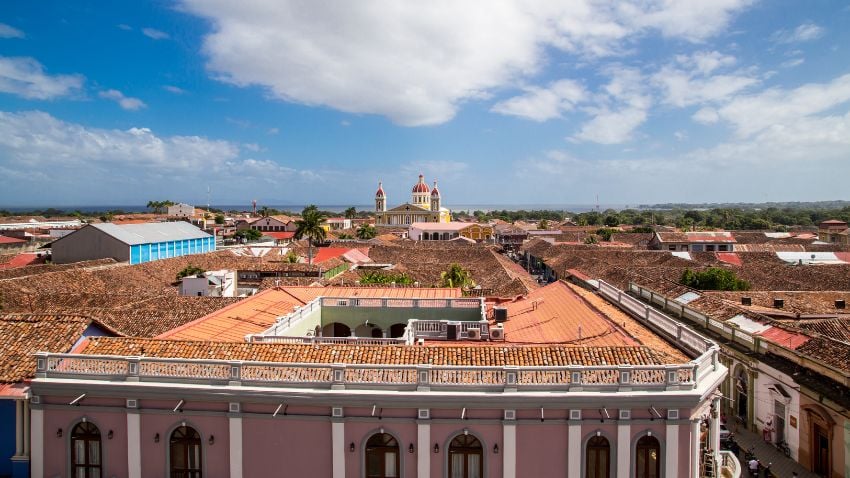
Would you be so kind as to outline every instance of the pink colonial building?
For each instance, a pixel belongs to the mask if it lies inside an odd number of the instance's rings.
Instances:
[[[595,293],[558,282],[503,307],[491,308],[483,300],[467,298],[414,299],[320,297],[277,320],[273,326],[240,342],[224,342],[92,337],[70,354],[37,353],[37,375],[32,384],[32,477],[334,477],[430,477],[453,478],[508,477],[568,477],[619,478],[698,477],[718,463],[718,386],[728,373],[718,360],[718,346],[685,326],[600,281]],[[386,332],[403,322],[403,334],[351,334],[375,326]]]

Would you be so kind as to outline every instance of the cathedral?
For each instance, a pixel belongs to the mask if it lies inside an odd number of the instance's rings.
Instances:
[[[408,226],[413,223],[420,222],[434,222],[447,223],[451,221],[451,214],[448,209],[441,207],[441,197],[435,180],[432,189],[425,183],[424,176],[420,174],[417,183],[413,186],[411,201],[387,210],[387,197],[380,182],[375,196],[376,216],[376,226]]]

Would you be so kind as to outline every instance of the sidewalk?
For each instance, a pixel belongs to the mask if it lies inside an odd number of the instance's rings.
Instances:
[[[751,432],[741,425],[737,431],[733,431],[735,439],[740,446],[741,451],[738,457],[741,463],[743,469],[742,478],[748,478],[747,464],[743,461],[744,451],[754,446],[754,452],[756,457],[764,465],[771,463],[771,471],[777,478],[791,478],[793,472],[797,472],[800,478],[817,478],[819,476],[807,470],[801,465],[790,458],[783,456],[785,455],[772,445],[764,441],[761,436]]]

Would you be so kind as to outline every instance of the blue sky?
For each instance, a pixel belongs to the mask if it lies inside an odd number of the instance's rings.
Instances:
[[[301,204],[370,204],[380,178],[392,205],[404,202],[419,173],[439,182],[446,204],[571,204],[612,203],[763,201],[847,199],[850,151],[850,7],[845,1],[753,1],[749,0],[539,1],[328,2],[199,0],[140,2],[89,2],[81,1],[8,2],[0,12],[0,206],[142,204],[153,198],[205,203],[208,185],[215,204]]]

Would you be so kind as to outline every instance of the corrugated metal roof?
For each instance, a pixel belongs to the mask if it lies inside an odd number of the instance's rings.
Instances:
[[[777,256],[782,260],[789,263],[818,264],[841,264],[845,262],[832,252],[806,252],[776,252]]]
[[[674,300],[682,304],[687,304],[701,297],[701,295],[695,292],[689,291],[675,298]]]
[[[188,222],[178,221],[176,222],[157,222],[138,224],[117,225],[112,223],[92,224],[91,226],[96,228],[126,244],[133,245],[173,241],[213,237]]]

